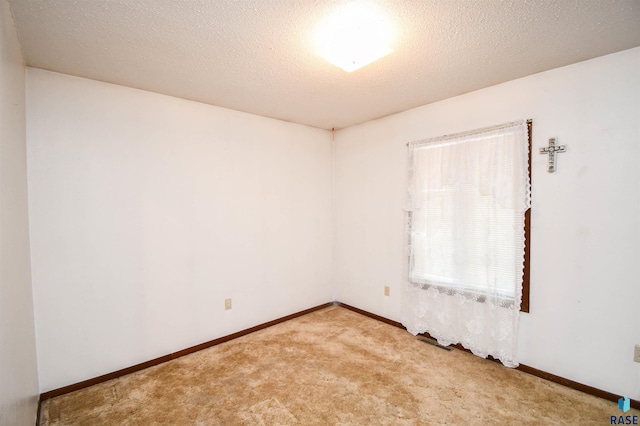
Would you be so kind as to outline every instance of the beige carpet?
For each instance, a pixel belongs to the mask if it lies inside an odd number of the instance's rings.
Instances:
[[[330,307],[223,344],[111,381],[42,402],[41,425],[140,425],[165,424],[188,425],[346,425],[519,424],[606,425],[611,417],[622,415],[615,404],[479,358],[459,350],[446,351],[420,341],[405,331],[339,307]],[[624,415],[639,415],[639,410],[632,410]]]

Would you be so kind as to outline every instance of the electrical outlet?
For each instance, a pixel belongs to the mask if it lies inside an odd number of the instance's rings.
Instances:
[[[390,294],[390,287],[388,286],[384,286],[384,294],[385,296],[389,296]]]
[[[230,299],[225,299],[225,310],[229,310],[232,309],[232,299],[228,298]]]
[[[634,358],[634,362],[636,362],[640,363],[640,345],[635,345]]]

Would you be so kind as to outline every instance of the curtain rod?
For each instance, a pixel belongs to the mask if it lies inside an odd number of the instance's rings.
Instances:
[[[431,143],[437,141],[441,141],[483,133],[496,130],[515,126],[523,123],[523,119],[518,121],[516,121],[493,126],[483,128],[464,132],[430,138],[422,140],[405,143],[408,148],[411,145]],[[525,121],[529,129],[532,125],[532,119],[528,119]]]

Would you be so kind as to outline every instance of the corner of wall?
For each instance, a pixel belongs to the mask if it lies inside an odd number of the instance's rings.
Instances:
[[[38,373],[36,356],[34,318],[30,268],[30,255],[28,217],[26,149],[25,92],[25,66],[8,2],[1,0],[0,5],[0,94],[0,187],[0,424],[33,424],[36,417],[38,398]]]

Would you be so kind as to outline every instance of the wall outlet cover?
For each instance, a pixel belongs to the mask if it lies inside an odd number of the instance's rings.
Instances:
[[[635,345],[634,358],[634,362],[636,362],[640,363],[640,345]]]
[[[384,286],[384,294],[385,296],[389,296],[390,294],[390,287],[388,286]]]
[[[232,299],[225,299],[225,310],[229,310],[232,309]]]

